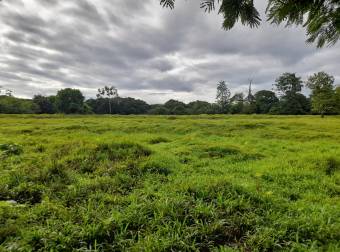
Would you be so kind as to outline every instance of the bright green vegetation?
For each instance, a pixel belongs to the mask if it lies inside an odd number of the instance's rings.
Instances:
[[[0,251],[69,251],[73,249],[81,251],[285,251],[340,251],[340,117],[296,116],[114,116],[4,116],[0,117]]]

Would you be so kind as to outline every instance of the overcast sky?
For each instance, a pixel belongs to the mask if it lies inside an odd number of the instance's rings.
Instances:
[[[333,47],[320,49],[305,43],[305,31],[300,28],[288,28],[274,26],[264,22],[259,29],[250,29],[239,24],[229,32],[221,29],[221,17],[216,14],[205,14],[200,8],[197,0],[178,0],[175,10],[162,9],[159,4],[159,0],[83,0],[71,1],[49,0],[4,0],[0,5],[0,86],[13,90],[16,96],[31,97],[35,94],[51,95],[61,88],[69,87],[81,89],[87,98],[95,96],[97,88],[106,85],[113,85],[117,87],[121,96],[129,96],[143,99],[150,103],[163,102],[171,98],[186,101],[199,100],[215,101],[216,85],[219,80],[226,80],[233,93],[241,91],[246,92],[249,78],[253,78],[254,90],[271,89],[276,77],[284,72],[295,72],[304,79],[313,72],[325,71],[335,76],[337,83],[340,83],[340,43]],[[266,1],[254,1],[262,13]]]

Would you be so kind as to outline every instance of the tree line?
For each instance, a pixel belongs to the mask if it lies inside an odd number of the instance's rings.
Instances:
[[[204,101],[194,101],[187,104],[177,100],[172,99],[163,104],[157,104],[151,105],[142,100],[136,99],[130,97],[126,98],[119,97],[117,89],[113,87],[105,87],[98,90],[97,98],[86,99],[80,90],[68,88],[59,90],[56,95],[48,96],[36,95],[31,99],[22,99],[12,96],[12,92],[7,91],[0,94],[0,113],[11,114],[53,114],[57,113],[74,114],[121,114],[125,115],[132,114],[177,115],[200,114],[282,114],[290,115],[313,114],[319,114],[323,116],[327,114],[340,114],[340,86],[334,85],[334,77],[324,72],[319,72],[309,77],[307,81],[303,82],[295,73],[284,73],[276,79],[273,90],[261,90],[253,94],[250,86],[247,94],[239,93],[232,94],[225,81],[219,82],[217,86],[217,94],[215,103],[211,103]],[[307,97],[300,92],[304,85],[311,90],[311,95]]]

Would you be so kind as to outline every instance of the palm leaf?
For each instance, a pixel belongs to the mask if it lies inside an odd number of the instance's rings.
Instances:
[[[160,3],[160,5],[164,6],[162,7],[173,9],[175,4],[175,0],[161,0]]]

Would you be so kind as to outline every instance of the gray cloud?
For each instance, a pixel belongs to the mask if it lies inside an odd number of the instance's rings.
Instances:
[[[214,101],[216,83],[220,80],[226,80],[234,92],[246,91],[249,78],[253,78],[255,90],[270,89],[277,76],[286,71],[296,72],[304,78],[316,71],[326,71],[335,76],[340,83],[340,44],[330,48],[316,49],[314,45],[306,45],[305,31],[300,28],[286,28],[273,26],[264,22],[259,29],[249,29],[238,24],[233,30],[226,32],[221,29],[221,16],[203,13],[196,1],[178,1],[175,10],[162,9],[156,0],[138,1],[134,0],[96,1],[81,0],[77,1],[37,0],[4,0],[0,6],[0,85],[13,89],[16,95],[30,97],[37,93],[52,94],[61,88],[70,87],[80,88],[88,97],[94,97],[98,87],[109,84],[116,85],[123,96],[131,95],[152,102],[163,102],[167,99],[172,98],[188,101],[199,99]],[[258,1],[262,14],[264,10],[264,1]]]
[[[54,6],[58,5],[58,0],[37,0],[38,3],[46,7],[56,7]]]

